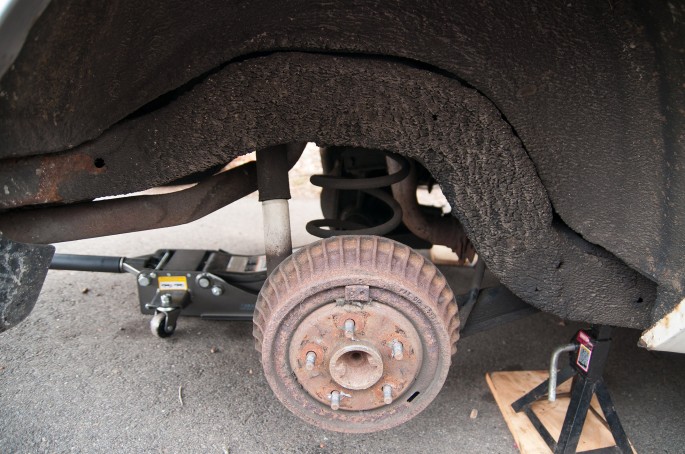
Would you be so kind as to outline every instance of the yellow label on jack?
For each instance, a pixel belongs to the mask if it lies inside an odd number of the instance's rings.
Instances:
[[[185,291],[188,289],[187,278],[184,276],[158,276],[158,288],[161,290],[178,290]]]

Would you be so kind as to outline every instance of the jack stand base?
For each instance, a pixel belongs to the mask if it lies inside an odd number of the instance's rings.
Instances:
[[[591,330],[578,332],[571,345],[556,350],[552,363],[556,368],[556,359],[562,351],[568,352],[568,361],[559,373],[551,373],[551,381],[545,371],[494,372],[486,374],[486,380],[521,453],[541,453],[545,452],[566,453],[635,453],[622,427],[602,377],[611,341],[609,327],[597,326]],[[541,399],[550,393],[551,400]],[[558,392],[558,400],[553,399]]]

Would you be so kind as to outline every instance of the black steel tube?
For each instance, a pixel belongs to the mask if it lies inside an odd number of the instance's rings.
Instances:
[[[64,254],[55,254],[50,265],[50,269],[57,270],[68,270],[113,273],[123,273],[124,271],[121,266],[125,257],[84,255]]]
[[[288,164],[287,154],[288,150],[288,145],[279,145],[256,150],[257,170],[257,177],[260,202],[279,199],[290,199],[288,171],[290,167]]]

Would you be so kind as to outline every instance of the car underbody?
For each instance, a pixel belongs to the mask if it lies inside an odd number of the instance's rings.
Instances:
[[[313,289],[377,285],[380,294],[352,302],[388,299],[389,310],[376,316],[436,331],[440,352],[426,353],[426,364],[438,367],[432,372],[417,368],[416,382],[426,381],[424,402],[397,419],[377,412],[377,423],[348,421],[344,431],[363,431],[391,427],[424,408],[440,388],[458,330],[455,313],[447,311],[437,328],[419,317],[397,318],[392,311],[411,312],[411,308],[382,292],[397,295],[415,284],[377,278],[376,259],[406,260],[401,273],[427,273],[409,248],[398,253],[385,250],[397,229],[367,230],[400,213],[404,244],[447,245],[464,261],[475,257],[517,297],[536,308],[570,320],[647,330],[673,311],[685,296],[685,31],[682,23],[685,5],[655,2],[481,2],[461,5],[453,2],[274,2],[270,1],[185,3],[51,1],[30,28],[20,51],[0,80],[0,227],[3,311],[0,331],[17,323],[30,313],[52,258],[51,243],[176,225],[193,221],[259,189],[261,200],[280,200],[278,174],[295,163],[306,141],[320,145],[326,181],[384,178],[406,165],[403,179],[384,184],[383,196],[401,210],[382,208],[368,192],[380,187],[324,188],[321,199],[324,216],[343,230],[306,250],[330,265],[328,253],[346,260],[355,249],[359,272],[340,266],[317,278],[297,268],[307,254],[288,251],[260,294],[263,301],[277,279],[294,294],[278,298],[282,313],[259,301],[255,332],[268,378],[285,377],[300,366],[267,362],[288,355],[286,337],[297,331],[299,323],[287,330],[288,306]],[[416,186],[438,184],[451,207],[451,215],[441,216],[415,203]],[[195,185],[177,193],[102,199],[182,182]],[[447,293],[420,293],[415,297],[437,312],[453,306]],[[224,165],[256,149],[257,161],[224,172]],[[289,401],[280,395],[289,408],[323,405],[315,400]],[[357,348],[374,361],[382,348],[359,344]],[[336,411],[313,422],[326,426],[337,418]],[[354,410],[369,411],[380,394]],[[264,163],[277,156],[282,160],[270,170]],[[425,344],[423,331],[410,339]]]

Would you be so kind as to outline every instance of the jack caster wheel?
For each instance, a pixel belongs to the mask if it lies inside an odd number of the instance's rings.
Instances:
[[[258,298],[254,320],[254,333],[267,380],[280,401],[297,416],[310,423],[328,430],[355,433],[372,432],[390,428],[407,421],[425,409],[438,393],[446,378],[458,336],[457,304],[445,279],[435,266],[410,248],[391,240],[372,236],[342,236],[319,241],[299,250],[277,267],[266,282]]]
[[[150,321],[150,328],[152,333],[157,337],[161,338],[165,338],[169,337],[174,334],[175,329],[175,325],[168,323],[168,317],[167,313],[157,311]]]

